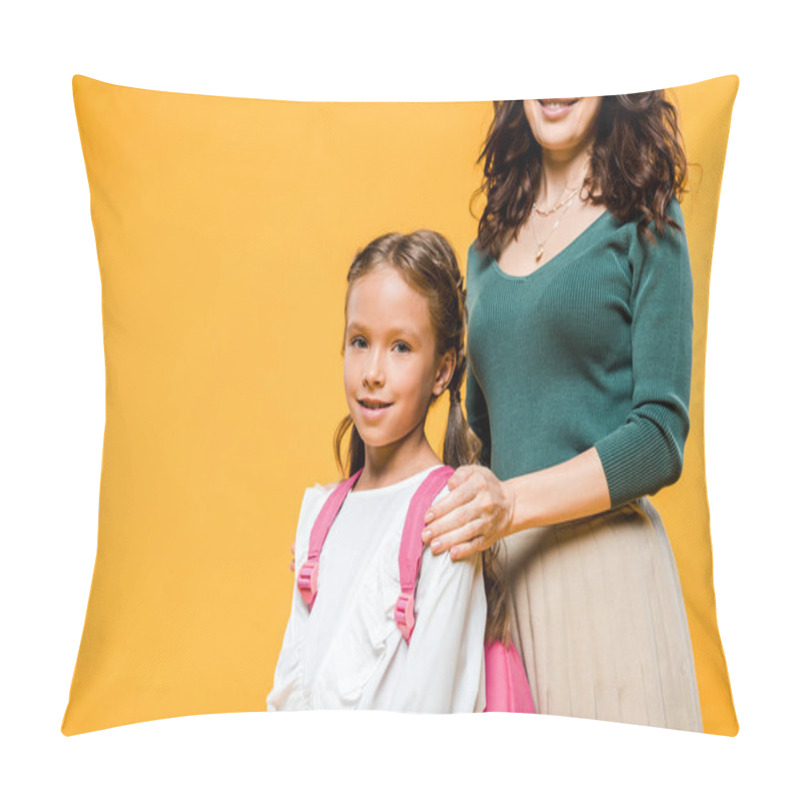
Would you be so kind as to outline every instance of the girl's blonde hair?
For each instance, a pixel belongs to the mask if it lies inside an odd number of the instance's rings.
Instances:
[[[481,442],[468,425],[461,408],[461,391],[466,369],[465,341],[467,318],[464,284],[453,249],[442,235],[430,230],[420,230],[410,234],[391,233],[378,237],[357,253],[348,271],[345,314],[353,286],[358,280],[378,268],[393,267],[408,284],[426,298],[435,335],[437,359],[452,349],[456,355],[455,367],[447,389],[451,396],[443,450],[443,462],[452,467],[478,463],[481,449]],[[505,545],[501,542],[483,552],[484,573],[489,611],[486,634],[487,640],[500,639],[507,644],[510,637],[507,586],[499,560],[501,547]],[[364,444],[349,413],[337,427],[334,439],[334,448],[337,464],[343,476],[351,476],[365,465]],[[345,462],[342,457],[343,443],[349,429],[350,435]],[[431,404],[438,398],[431,396]]]

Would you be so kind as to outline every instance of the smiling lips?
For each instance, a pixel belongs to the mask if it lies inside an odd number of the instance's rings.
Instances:
[[[370,398],[360,398],[358,401],[361,405],[370,408],[379,408],[386,407],[392,404],[386,402],[380,401],[376,399]]]
[[[359,398],[358,402],[367,418],[378,416],[385,409],[392,405],[392,403],[383,402],[373,398]]]
[[[560,119],[567,115],[580,98],[560,98],[556,99],[539,99],[538,102],[543,112],[543,116],[548,120],[553,120]]]

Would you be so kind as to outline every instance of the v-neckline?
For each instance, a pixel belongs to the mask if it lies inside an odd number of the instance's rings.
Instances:
[[[553,263],[558,261],[593,230],[600,222],[610,215],[609,209],[605,209],[603,212],[557,253],[549,259],[543,264],[532,271],[523,275],[515,275],[505,272],[500,266],[496,258],[491,257],[491,262],[497,272],[503,277],[511,281],[526,281],[549,267]]]

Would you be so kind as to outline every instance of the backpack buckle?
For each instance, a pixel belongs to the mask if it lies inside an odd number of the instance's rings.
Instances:
[[[319,564],[317,560],[307,560],[299,570],[297,580],[297,585],[301,595],[310,609],[313,605],[317,591],[318,570]]]
[[[414,591],[408,593],[402,591],[395,605],[394,618],[405,640],[409,640],[415,624],[414,607]]]

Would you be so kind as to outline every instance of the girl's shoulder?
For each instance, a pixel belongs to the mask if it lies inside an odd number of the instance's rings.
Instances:
[[[336,487],[340,485],[342,481],[340,480],[324,484],[318,483],[318,482],[306,488],[306,494],[317,495],[329,495]]]
[[[304,491],[302,502],[302,508],[313,507],[319,510],[325,501],[339,484],[336,482],[323,485],[318,483],[307,487]]]
[[[303,495],[300,507],[299,520],[299,529],[310,528],[323,506],[326,500],[338,484],[334,483],[326,485],[322,485],[318,483],[305,489]]]
[[[433,503],[436,503],[450,493],[449,486],[445,485],[434,498]]]

